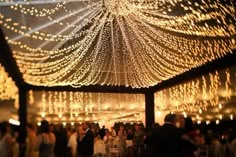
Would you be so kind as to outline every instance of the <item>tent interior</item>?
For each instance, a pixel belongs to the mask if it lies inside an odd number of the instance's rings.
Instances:
[[[40,122],[43,118],[55,123],[72,123],[90,121],[101,123],[130,122],[145,122],[145,92],[152,92],[154,97],[155,122],[161,122],[165,113],[173,112],[193,117],[196,122],[207,122],[225,119],[234,119],[236,115],[236,62],[235,43],[236,31],[235,27],[236,17],[235,5],[233,0],[200,0],[196,1],[184,0],[41,0],[14,0],[8,1],[0,0],[1,51],[0,56],[0,106],[1,114],[0,121],[11,119],[18,119],[19,100],[19,88],[27,88],[27,121]]]

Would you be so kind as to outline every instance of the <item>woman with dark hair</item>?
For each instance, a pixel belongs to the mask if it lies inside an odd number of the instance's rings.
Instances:
[[[185,133],[182,139],[181,146],[181,157],[195,157],[194,152],[197,151],[199,144],[197,138],[198,140],[198,135],[195,129],[194,130],[193,122],[191,117],[188,117],[184,119],[184,126],[183,124],[184,133]]]
[[[56,139],[54,134],[50,131],[50,126],[48,122],[49,121],[43,120],[41,123],[40,130],[39,130],[40,132],[37,139],[38,145],[37,144],[39,152],[39,157],[55,157],[54,151],[55,143]]]
[[[0,156],[3,157],[12,157],[13,155],[13,138],[11,134],[11,127],[9,123],[5,121],[4,122],[3,121],[1,125],[0,138]]]

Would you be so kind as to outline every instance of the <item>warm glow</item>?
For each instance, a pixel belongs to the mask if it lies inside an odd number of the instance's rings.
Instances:
[[[20,124],[21,123],[17,120],[11,119],[9,119],[9,122],[10,124],[19,126]]]
[[[15,83],[5,70],[3,66],[0,63],[0,100],[6,100],[13,99],[15,102],[15,107],[19,108],[18,107],[18,89],[16,85],[15,84]]]
[[[229,70],[228,68],[220,71],[216,71],[200,77],[191,81],[176,85],[172,87],[168,88],[155,92],[155,111],[169,111],[175,112],[180,114],[183,113],[187,113],[191,115],[195,115],[197,119],[202,118],[202,119],[206,118],[209,107],[213,112],[213,110],[217,113],[221,112],[218,118],[223,120],[223,112],[227,112],[227,110],[222,110],[223,106],[221,103],[225,103],[235,95],[228,97],[221,97],[221,90],[226,90],[234,92],[236,86],[231,84],[231,80],[236,80],[235,72],[233,68]]]
[[[149,87],[211,61],[220,58],[229,53],[235,48],[235,11],[234,0],[230,0],[225,3],[220,1],[202,0],[194,2],[190,1],[176,0],[156,1],[158,0],[139,0],[135,1],[127,0],[101,0],[95,1],[91,0],[87,1],[82,0],[38,1],[10,1],[0,0],[0,23],[5,33],[6,39],[12,48],[14,56],[25,81],[30,84],[44,86],[62,86],[69,85],[75,87],[94,85],[96,84],[117,86],[122,85],[134,88]],[[186,101],[192,103],[195,99],[189,96]],[[203,95],[204,100],[208,100],[209,95]]]
[[[39,121],[45,117],[50,119],[51,122],[59,122],[66,121],[70,122],[87,121],[97,121],[102,120],[115,122],[120,120],[136,122],[141,120],[140,114],[143,114],[145,111],[145,105],[144,94],[107,93],[76,92],[64,92],[54,91],[56,92],[48,91],[31,91],[30,97],[33,97],[34,103],[30,106],[39,111],[38,120]]]
[[[186,112],[183,112],[184,118],[187,118],[187,116]]]
[[[220,113],[220,119],[221,121],[223,117]]]

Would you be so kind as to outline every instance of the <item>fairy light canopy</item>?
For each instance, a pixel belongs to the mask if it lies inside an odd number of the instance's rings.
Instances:
[[[155,112],[157,115],[157,119],[162,113],[169,112],[174,112],[179,114],[183,114],[183,116],[191,116],[194,120],[199,122],[204,121],[220,120],[225,119],[229,119],[233,120],[233,116],[235,119],[236,111],[235,113],[236,91],[236,66],[232,66],[222,70],[217,70],[213,72],[207,74],[190,81],[168,88],[155,92]]]
[[[150,87],[183,73],[193,68],[201,66],[210,61],[220,58],[235,49],[235,36],[236,32],[235,28],[236,14],[233,0],[224,1],[222,0],[200,0],[196,1],[182,0],[63,0],[56,0],[10,1],[0,0],[0,24],[5,33],[5,37],[11,47],[14,57],[26,83],[38,86],[71,86],[76,87],[96,85],[125,86],[135,88]]]

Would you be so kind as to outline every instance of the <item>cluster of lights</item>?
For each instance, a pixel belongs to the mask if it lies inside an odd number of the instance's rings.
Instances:
[[[75,32],[77,33],[63,34],[58,33],[54,34],[51,34],[47,32],[39,31],[40,30],[44,28],[46,28],[52,25],[58,24],[62,27],[66,26],[67,27],[71,27],[71,28],[75,27],[77,31],[81,29],[82,27],[90,22],[91,22],[90,19],[96,17],[94,16],[98,14],[98,12],[95,13],[90,16],[89,13],[91,13],[91,9],[88,14],[81,16],[83,17],[75,17],[79,19],[74,22],[75,23],[82,22],[80,21],[88,22],[78,26],[67,23],[63,23],[62,21],[71,16],[73,15],[62,17],[58,20],[54,20],[51,22],[44,25],[39,28],[26,27],[28,26],[26,25],[22,25],[20,21],[14,21],[14,18],[9,17],[8,15],[4,15],[0,13],[0,23],[8,30],[10,30],[19,35],[8,41],[10,42],[8,43],[15,44],[14,40],[15,41],[21,38],[25,37],[43,41],[51,41],[58,42],[67,40],[76,39],[87,33],[87,31]],[[83,8],[79,10],[77,14],[84,11],[84,8]],[[98,10],[98,6],[94,7],[91,7],[95,10]],[[51,21],[53,19],[49,17],[48,17]],[[90,7],[86,8],[90,10]],[[68,30],[66,29],[61,32]],[[21,45],[22,46],[23,45],[19,43],[19,45]]]
[[[79,26],[75,24],[66,22],[63,22],[63,20],[69,17],[76,16],[77,19],[86,21],[90,21],[91,17],[89,18],[87,16],[81,15],[83,16],[77,15],[87,10],[91,10],[98,9],[97,7],[101,7],[102,2],[95,2],[91,3],[89,0],[87,1],[81,0],[83,1],[77,1],[79,6],[78,8],[74,9],[71,10],[71,7],[70,0],[64,1],[59,0],[59,1],[53,0],[55,1],[46,1],[48,2],[43,1],[43,3],[40,1],[28,1],[28,0],[13,2],[15,1],[10,1],[0,0],[1,1],[3,6],[10,6],[10,10],[11,9],[16,12],[19,12],[23,14],[38,18],[39,17],[48,17],[46,18],[52,22],[50,23],[61,25],[59,26],[64,26],[74,28],[79,28]],[[53,18],[52,15],[62,14],[62,12],[66,12],[66,15],[60,18]],[[74,1],[73,5],[77,5],[75,1]]]
[[[36,92],[30,91],[28,95],[29,95],[29,100],[32,104],[32,107],[36,107],[39,111],[41,118],[51,118],[50,121],[88,121],[86,120],[93,121],[105,120],[108,121],[112,120],[115,121],[119,120],[122,121],[140,121],[140,113],[144,113],[145,109],[144,100],[144,94],[124,94],[102,93],[93,93],[87,92],[89,93],[79,92],[56,92],[48,91]]]
[[[223,118],[230,119],[230,120],[234,120],[234,114],[230,114],[226,117],[222,117],[224,116],[221,114],[216,118],[215,122],[218,126],[219,125],[221,120],[223,120]],[[202,122],[199,116],[197,115],[196,119],[197,123],[197,124],[201,124]],[[205,123],[206,125],[210,125],[211,121],[212,120],[206,120]],[[220,103],[218,107],[219,109],[220,111],[222,109],[222,105]]]
[[[60,86],[69,85],[76,87],[98,84],[102,85],[129,86],[133,88],[150,87],[170,78],[223,56],[235,49],[235,24],[236,14],[233,0],[228,1],[227,4],[220,1],[204,0],[193,2],[182,0],[153,1],[147,0],[139,0],[135,1],[125,0],[78,1],[57,1],[51,2],[47,1],[43,4],[38,5],[35,1],[25,1],[21,3],[12,1],[8,2],[1,0],[0,10],[0,22],[6,35],[6,38],[12,48],[14,56],[26,82],[30,84],[44,86]],[[39,18],[40,23],[29,22],[35,17]],[[214,82],[212,88],[217,88]],[[16,16],[7,17],[11,14]]]
[[[16,11],[18,10],[22,13],[24,14],[28,14],[33,16],[33,15],[37,17],[41,17],[49,15],[56,13],[56,12],[61,10],[60,8],[64,7],[64,5],[68,2],[64,1],[61,3],[56,3],[56,6],[54,8],[50,9],[45,9],[47,8],[41,9],[42,8],[38,9],[34,7],[35,6],[28,8],[24,6],[29,6],[33,4],[29,2],[31,1],[25,1],[25,3],[19,4],[21,3],[17,3],[11,2],[11,4],[10,2],[11,6],[10,8]],[[0,0],[2,1],[4,0]]]
[[[186,118],[187,113],[191,115],[196,115],[196,117],[192,117],[198,121],[202,120],[201,114],[210,108],[217,108],[218,112],[221,112],[222,106],[220,102],[224,101],[228,101],[232,96],[236,96],[233,94],[236,89],[230,81],[235,79],[235,75],[228,69],[225,70],[220,72],[223,74],[220,76],[218,71],[216,71],[200,78],[172,87],[159,91],[155,93],[155,108],[156,112],[165,111],[171,111],[177,113],[182,113]],[[227,113],[229,118],[233,121],[233,114]],[[217,118],[222,121],[224,115],[220,114]]]
[[[18,89],[16,85],[15,84],[15,83],[7,73],[2,65],[0,63],[0,100],[6,100],[13,99],[15,102],[15,107],[18,107]]]

